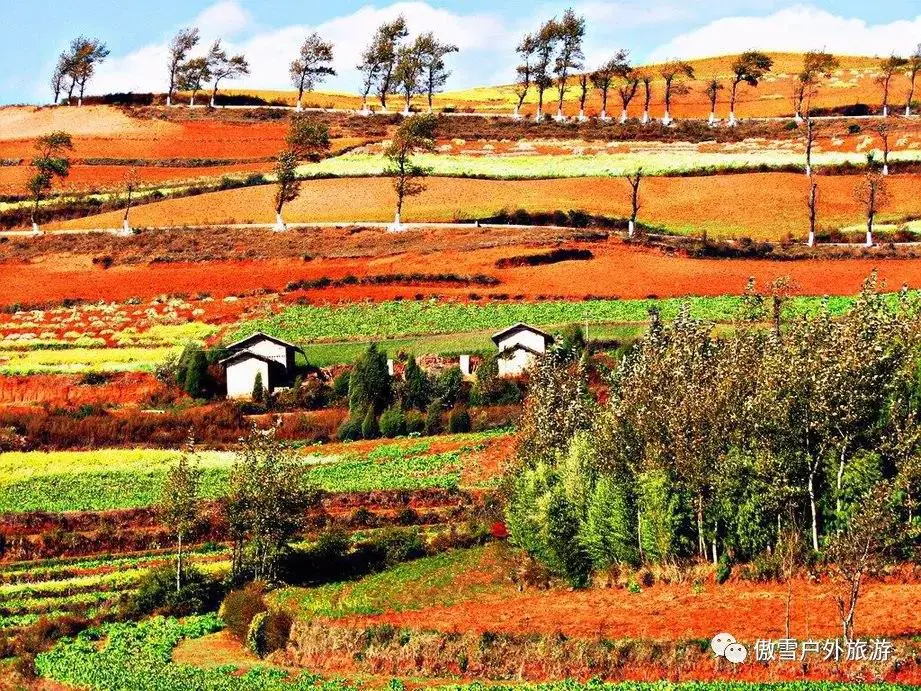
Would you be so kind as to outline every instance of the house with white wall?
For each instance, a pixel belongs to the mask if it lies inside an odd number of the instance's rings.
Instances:
[[[290,386],[294,378],[296,352],[304,352],[300,347],[262,332],[257,332],[228,346],[229,355],[219,362],[226,372],[227,398],[251,398],[257,375],[261,375],[263,386],[268,393]]]
[[[518,323],[493,335],[492,339],[500,353],[498,360],[499,377],[515,377],[521,375],[534,364],[536,357],[545,353],[555,340],[551,335],[541,330],[523,323]]]

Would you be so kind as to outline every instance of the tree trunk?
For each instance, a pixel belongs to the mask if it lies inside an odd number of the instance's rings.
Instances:
[[[176,577],[176,588],[177,594],[181,589],[182,557],[182,536],[181,531],[178,535],[177,564]]]
[[[811,527],[813,550],[819,551],[817,521],[817,509],[814,488],[814,482],[815,470],[813,466],[810,470],[808,478],[808,494],[810,503],[811,517],[812,522]]]
[[[839,518],[842,510],[841,491],[842,491],[843,477],[845,469],[845,451],[843,447],[839,459],[839,466],[836,479],[836,514]]]
[[[703,529],[703,498],[699,494],[697,504],[697,523],[698,541],[699,557],[706,559],[706,550]]]

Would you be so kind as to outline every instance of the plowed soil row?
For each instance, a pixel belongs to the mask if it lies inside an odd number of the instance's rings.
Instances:
[[[282,259],[240,261],[227,260],[147,265],[117,265],[105,270],[88,257],[47,257],[31,262],[7,262],[1,266],[5,284],[0,299],[3,304],[56,302],[68,298],[122,301],[132,297],[147,298],[164,294],[207,292],[216,298],[262,290],[275,293],[292,281],[380,274],[444,271],[470,275],[480,273],[496,276],[501,284],[492,288],[435,285],[360,285],[303,291],[295,294],[319,303],[436,295],[469,300],[471,293],[535,299],[542,297],[582,299],[589,295],[628,298],[702,296],[741,294],[750,276],[765,286],[778,276],[791,276],[805,295],[853,295],[875,267],[891,290],[904,285],[921,288],[921,261],[902,259],[799,260],[795,261],[693,259],[627,246],[616,239],[602,243],[566,243],[572,247],[589,249],[595,257],[586,261],[567,261],[545,266],[496,269],[497,259],[534,252],[534,246],[511,246],[491,249],[424,252],[424,244],[410,243],[409,234],[424,242],[426,232],[414,230],[402,236],[408,251],[386,256],[304,260]],[[344,231],[317,231],[318,237],[334,244]]]
[[[746,236],[763,239],[781,239],[789,235],[804,238],[808,230],[807,177],[791,173],[762,173],[703,177],[648,178],[642,183],[640,220],[679,232],[724,237]],[[588,178],[518,181],[431,178],[422,194],[407,201],[403,220],[421,222],[487,217],[502,209],[540,211],[577,209],[596,214],[625,217],[630,213],[630,189],[627,181],[615,178]],[[285,218],[290,222],[380,222],[392,220],[395,198],[391,180],[382,178],[320,179],[304,183],[300,197],[285,208]],[[190,198],[172,199],[140,206],[131,213],[136,227],[163,227],[201,224],[270,223],[274,221],[274,186],[269,185],[206,194]],[[858,176],[829,176],[819,178],[819,226],[836,228],[861,223],[864,212],[854,193]],[[889,178],[890,201],[881,209],[881,219],[921,214],[920,176],[900,175]],[[114,212],[53,224],[49,228],[89,229],[119,227],[122,215]]]

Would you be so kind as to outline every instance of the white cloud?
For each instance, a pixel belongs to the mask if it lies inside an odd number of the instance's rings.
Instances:
[[[511,36],[498,17],[490,14],[461,14],[433,7],[421,1],[398,2],[381,8],[366,6],[348,15],[335,18],[315,26],[293,25],[277,28],[255,27],[249,14],[233,0],[224,0],[204,10],[196,19],[184,24],[199,26],[203,35],[202,49],[214,38],[222,38],[228,52],[245,54],[251,66],[251,74],[247,77],[224,85],[228,87],[256,87],[264,89],[289,89],[288,67],[304,37],[314,30],[334,44],[336,77],[325,83],[323,89],[356,90],[359,80],[355,67],[376,26],[401,14],[406,16],[412,35],[431,30],[443,40],[456,44],[465,55],[465,60],[456,60],[449,66],[455,71],[451,82],[456,85],[482,83],[482,67],[495,59],[495,51],[514,45],[516,37]],[[112,58],[101,66],[90,88],[93,93],[125,91],[145,92],[165,90],[165,70],[167,46],[166,41],[145,46],[127,55]]]
[[[718,19],[700,28],[680,35],[654,50],[649,57],[652,62],[673,57],[692,58],[734,53],[750,49],[781,51],[803,51],[823,48],[833,53],[860,55],[887,55],[892,52],[907,53],[914,49],[921,37],[921,16],[911,20],[900,20],[885,24],[872,25],[861,19],[841,17],[809,5],[797,5],[763,17],[730,17]]]

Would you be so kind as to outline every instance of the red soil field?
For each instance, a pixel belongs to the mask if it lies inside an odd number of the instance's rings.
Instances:
[[[792,173],[756,173],[699,177],[651,177],[642,182],[640,220],[695,235],[705,231],[712,237],[747,236],[762,239],[782,239],[789,234],[804,238],[808,227],[806,176]],[[586,178],[518,181],[430,178],[425,192],[405,202],[404,221],[441,221],[488,216],[504,208],[543,211],[578,209],[592,213],[624,217],[629,215],[629,184],[618,178]],[[383,178],[320,179],[303,183],[300,197],[284,209],[288,222],[351,222],[392,220],[395,201],[391,181]],[[274,186],[268,185],[168,200],[140,206],[131,213],[136,227],[180,226],[184,224],[272,223]],[[859,176],[824,176],[819,179],[819,226],[840,227],[861,223],[863,213],[853,194]],[[921,213],[921,195],[917,194],[921,175],[892,175],[889,180],[890,201],[883,207],[879,221]],[[53,224],[49,228],[112,228],[121,225],[121,214],[114,212]]]
[[[264,289],[277,292],[292,280],[416,272],[426,273],[491,274],[502,281],[497,287],[405,286],[350,286],[300,292],[314,302],[381,300],[425,294],[465,299],[474,291],[484,296],[501,294],[534,299],[544,295],[578,300],[590,295],[632,298],[741,294],[750,276],[765,286],[778,276],[790,276],[798,283],[801,294],[854,294],[871,271],[878,267],[881,277],[892,290],[904,285],[921,288],[921,261],[904,259],[799,260],[795,261],[691,259],[628,246],[615,239],[606,243],[570,243],[574,247],[585,247],[595,253],[592,260],[562,262],[548,266],[495,269],[495,262],[500,258],[535,252],[534,246],[512,246],[468,252],[450,251],[429,254],[416,251],[376,258],[316,259],[308,262],[298,259],[199,262],[146,265],[116,265],[106,270],[92,264],[91,257],[48,256],[33,262],[7,262],[0,268],[5,284],[0,296],[0,304],[56,302],[66,298],[121,301],[134,297],[148,298],[163,294],[208,292],[216,298]]]
[[[271,170],[272,164],[265,162],[230,164],[222,166],[190,167],[145,166],[134,168],[142,185],[151,186],[160,183],[173,183],[202,181],[233,173],[266,172]],[[58,193],[77,192],[85,192],[99,190],[121,190],[131,167],[118,165],[112,166],[101,166],[73,165],[64,185],[55,189]],[[0,166],[0,194],[22,194],[29,178],[35,172],[30,166]]]
[[[154,395],[165,391],[165,386],[151,374],[139,372],[113,374],[104,384],[85,385],[79,376],[59,375],[0,376],[0,407],[18,407],[48,404],[57,407],[76,407],[87,404],[111,405],[126,404],[135,404]]]
[[[720,631],[729,631],[741,641],[783,638],[786,590],[784,585],[734,582],[721,586],[709,584],[696,594],[689,584],[656,585],[634,594],[624,589],[593,589],[582,591],[515,591],[509,587],[500,594],[480,596],[477,600],[419,610],[353,617],[340,621],[349,625],[362,626],[387,623],[397,626],[454,632],[473,631],[557,633],[580,638],[635,638],[661,640],[696,638],[709,639]],[[861,594],[855,618],[857,636],[916,636],[921,630],[915,604],[921,596],[921,584],[870,583]],[[790,633],[798,638],[839,636],[840,625],[829,585],[799,581],[795,584]]]

